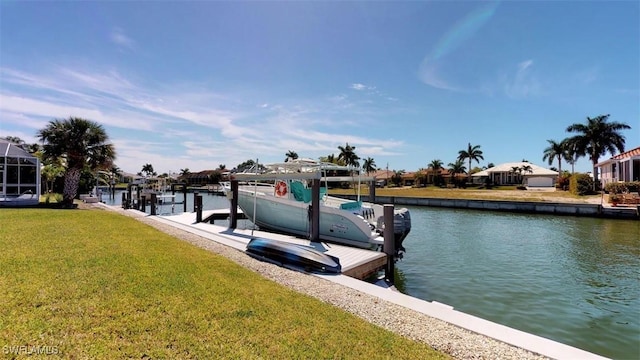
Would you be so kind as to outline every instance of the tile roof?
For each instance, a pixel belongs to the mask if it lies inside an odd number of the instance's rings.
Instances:
[[[612,157],[612,159],[619,160],[627,158],[636,156],[640,156],[640,146],[638,147],[637,147],[628,151],[621,153]]]

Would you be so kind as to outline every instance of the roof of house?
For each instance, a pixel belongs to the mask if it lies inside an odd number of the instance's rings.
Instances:
[[[628,158],[640,156],[640,146],[633,149],[623,152],[597,164],[596,165],[596,166],[600,166],[604,165],[608,163],[615,162],[621,160],[627,159]]]
[[[14,143],[4,139],[0,139],[0,156],[14,157],[29,158],[34,158],[36,157],[18,145]]]
[[[394,173],[393,171],[389,170],[378,170],[373,173],[370,174],[370,176],[372,176],[378,179],[388,179],[393,177]]]
[[[482,171],[472,174],[472,176],[490,176],[491,173],[504,172],[512,172],[512,168],[517,167],[522,167],[527,165],[531,167],[532,171],[522,175],[533,176],[557,176],[559,173],[555,171],[548,169],[542,167],[528,162],[514,162],[512,163],[504,163]]]

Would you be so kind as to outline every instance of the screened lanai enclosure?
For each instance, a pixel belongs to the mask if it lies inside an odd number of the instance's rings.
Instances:
[[[0,207],[5,206],[23,206],[38,205],[40,196],[40,163],[39,159],[16,144],[0,138],[0,179],[2,182],[0,188]]]

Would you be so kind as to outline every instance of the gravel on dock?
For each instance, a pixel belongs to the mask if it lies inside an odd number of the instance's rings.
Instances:
[[[287,269],[273,264],[257,260],[237,250],[208,239],[160,222],[138,211],[126,211],[120,208],[98,204],[94,205],[83,204],[83,207],[98,209],[104,208],[137,218],[138,220],[172,236],[227,258],[242,266],[258,273],[264,277],[296,291],[313,297],[349,312],[369,322],[407,338],[424,343],[457,359],[548,359],[543,356],[467,330],[421,313],[339,284],[304,273]]]

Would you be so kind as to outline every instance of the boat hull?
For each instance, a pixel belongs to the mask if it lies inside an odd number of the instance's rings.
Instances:
[[[337,273],[341,273],[341,266],[338,259],[332,256],[323,253],[311,247],[307,246],[269,239],[259,238],[253,238],[247,245],[246,253],[254,257],[277,263],[283,265],[298,267],[310,272]]]
[[[290,201],[270,196],[253,196],[253,193],[245,192],[240,192],[238,198],[238,205],[249,219],[262,228],[306,237],[310,236],[310,217],[308,204]],[[374,248],[379,245],[372,241],[375,236],[367,222],[362,218],[353,214],[332,208],[321,206],[319,234],[321,240],[339,243],[362,248]]]

